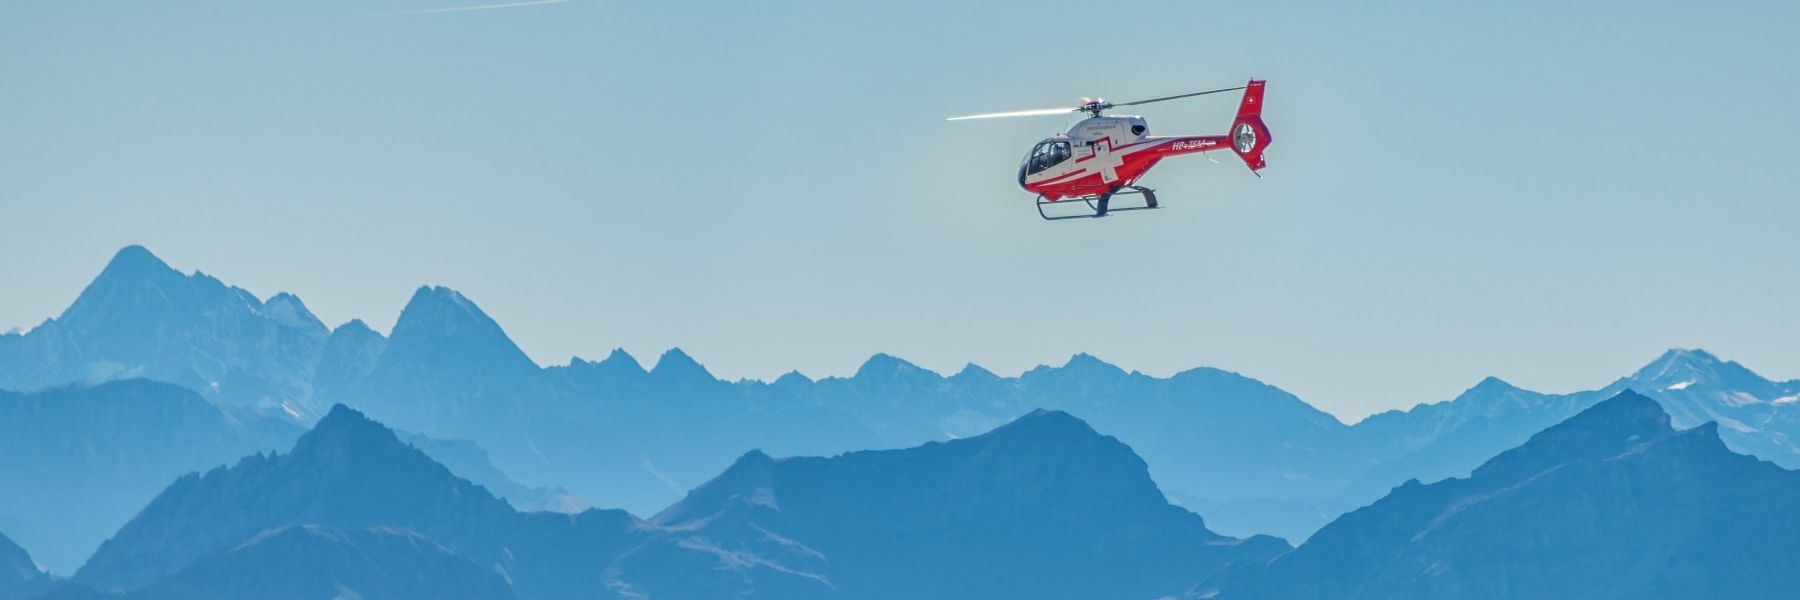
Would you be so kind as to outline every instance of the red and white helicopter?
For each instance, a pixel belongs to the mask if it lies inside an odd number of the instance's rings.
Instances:
[[[1038,195],[1037,203],[1040,216],[1047,220],[1100,217],[1107,215],[1111,198],[1121,195],[1140,195],[1144,205],[1110,209],[1110,211],[1143,210],[1159,208],[1154,191],[1135,183],[1164,157],[1231,148],[1254,172],[1266,167],[1262,154],[1273,138],[1260,116],[1266,81],[1253,79],[1243,86],[1114,104],[1101,99],[1083,99],[1079,107],[1003,112],[954,117],[949,121],[1006,117],[1059,115],[1085,112],[1090,115],[1064,133],[1038,143],[1028,154],[1019,169],[1018,182],[1027,191]],[[1245,90],[1229,135],[1191,136],[1150,136],[1145,118],[1137,116],[1102,116],[1104,110],[1238,90]],[[1072,200],[1084,202],[1093,213],[1055,216],[1046,213],[1044,207]]]

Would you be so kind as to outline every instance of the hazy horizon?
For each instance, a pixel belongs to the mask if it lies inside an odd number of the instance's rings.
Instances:
[[[725,375],[703,356],[693,356],[716,377],[727,381],[745,379],[771,382],[789,372],[798,371],[812,379],[850,376],[870,357],[876,354],[888,354],[944,376],[952,375],[967,365],[977,366],[1003,377],[1016,377],[1029,370],[1043,366],[1060,367],[1076,354],[1095,355],[1090,352],[1081,351],[1059,358],[1053,358],[1015,370],[998,370],[976,360],[949,367],[935,367],[917,362],[909,357],[881,351],[857,359],[856,365],[843,372],[815,373],[796,368],[765,375]],[[622,350],[629,354],[645,369],[652,369],[664,353],[678,349],[692,356],[692,352],[677,345],[659,349],[634,350],[621,347],[615,347],[586,354],[578,354],[559,360],[544,360],[533,355],[530,348],[519,346],[540,368],[568,364],[575,358],[591,361],[603,360],[614,350]],[[1149,372],[1109,360],[1104,356],[1094,355],[1099,359],[1129,371],[1143,372],[1151,376],[1165,378],[1190,368],[1216,368],[1238,373],[1288,391],[1279,381],[1273,381],[1226,366],[1202,364],[1188,365],[1166,373]],[[1490,375],[1527,389],[1549,393],[1566,393],[1595,390],[1650,363],[1651,359],[1646,359],[1630,370],[1607,376],[1587,386],[1564,390],[1548,390],[1533,388],[1497,375]],[[401,309],[396,309],[392,317],[383,322],[360,316],[353,316],[340,320],[333,320],[320,317],[327,327],[334,329],[353,320],[359,320],[385,336],[391,335],[393,321],[398,318]],[[1337,417],[1346,424],[1353,424],[1372,414],[1392,409],[1407,410],[1420,403],[1378,409],[1367,414],[1347,415],[1326,407],[1319,406],[1312,400],[1296,393],[1301,399]],[[254,290],[247,290],[264,302],[278,294],[286,293],[296,296],[311,310],[311,304],[304,293],[284,289],[270,293],[260,293]],[[1742,363],[1727,355],[1721,355],[1709,349],[1700,347],[1688,348],[1673,347],[1659,350],[1656,356],[1660,357],[1664,353],[1679,350],[1699,350],[1714,354],[1724,361]],[[190,275],[199,273],[218,278],[218,274],[208,273],[203,269],[180,268],[158,255],[158,259],[177,271]],[[1760,375],[1777,381],[1800,378],[1786,377],[1758,369],[1753,365],[1744,365]],[[35,327],[14,327],[1,333],[26,333]],[[1453,393],[1442,398],[1420,402],[1427,403],[1449,400],[1457,394]],[[1471,381],[1464,388],[1474,387],[1480,381]],[[229,280],[221,279],[225,285],[237,287]],[[495,318],[503,330],[508,324]],[[479,306],[480,298],[468,298]],[[155,249],[145,248],[154,255]],[[398,304],[404,308],[405,300]],[[430,283],[419,287],[430,287]]]

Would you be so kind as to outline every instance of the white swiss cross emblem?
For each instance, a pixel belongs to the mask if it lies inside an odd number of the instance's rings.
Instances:
[[[1124,161],[1122,155],[1113,154],[1110,140],[1103,139],[1094,143],[1093,148],[1094,157],[1093,163],[1090,167],[1096,169],[1101,175],[1103,182],[1110,184],[1118,180],[1117,168],[1123,165]]]

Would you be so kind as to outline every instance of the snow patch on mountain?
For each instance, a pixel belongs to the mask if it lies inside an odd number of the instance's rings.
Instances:
[[[1723,395],[1720,399],[1722,403],[1734,407],[1738,407],[1761,404],[1762,400],[1751,394],[1743,391],[1736,391]]]

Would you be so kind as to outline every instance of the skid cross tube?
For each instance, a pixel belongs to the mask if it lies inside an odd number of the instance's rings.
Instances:
[[[1040,217],[1047,221],[1096,218],[1104,216],[1096,203],[1103,195],[1090,195],[1062,200],[1049,200],[1040,195],[1036,201]],[[1105,213],[1160,209],[1153,189],[1137,186],[1127,186],[1109,194],[1111,196],[1108,200],[1121,196],[1142,195],[1146,201],[1143,206],[1109,207]],[[1070,204],[1076,201],[1084,203],[1094,213],[1064,215],[1052,217],[1046,213],[1044,207],[1048,205],[1057,205]]]

